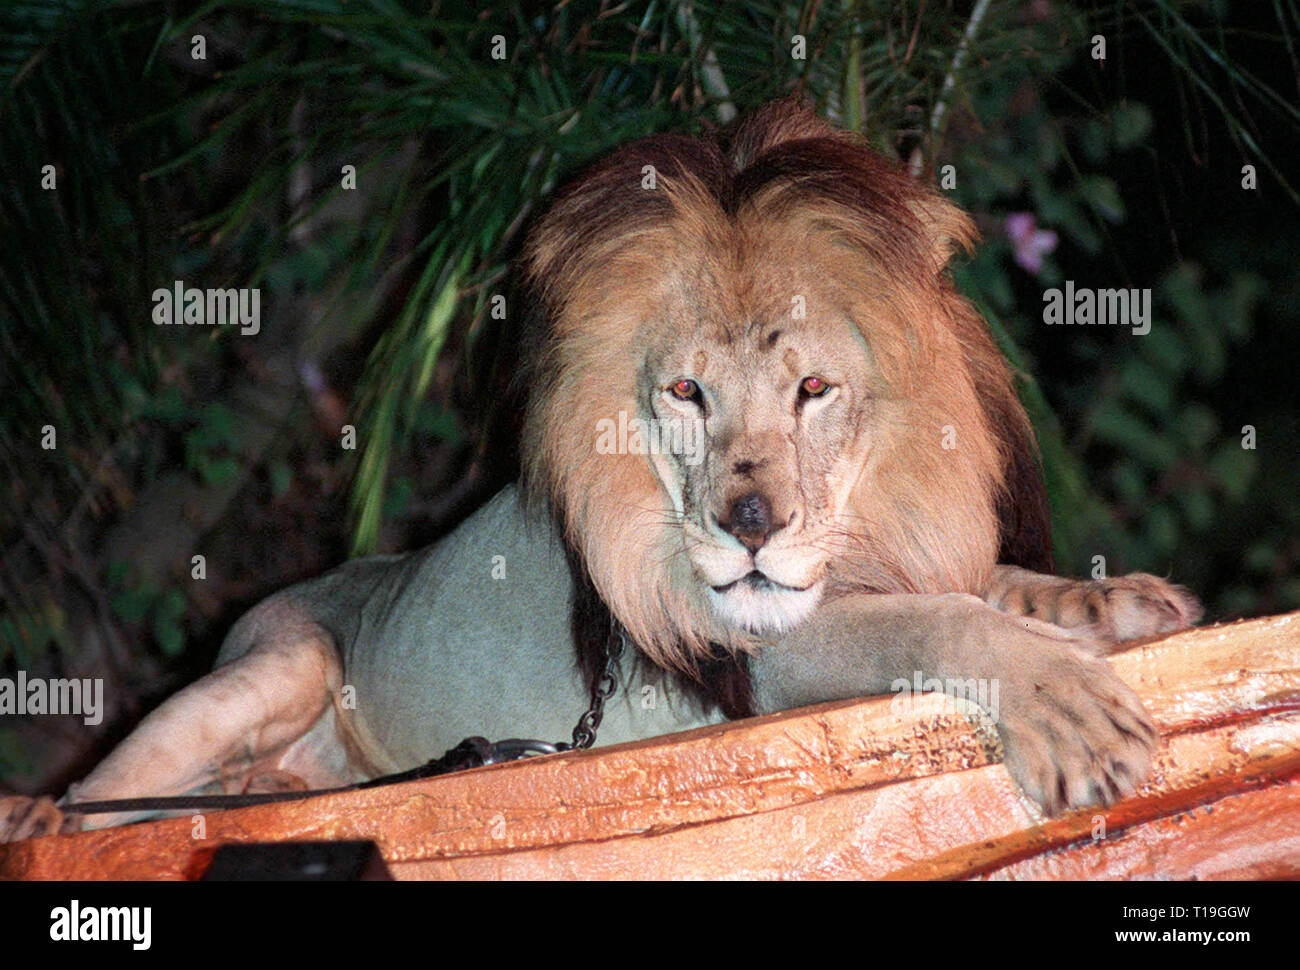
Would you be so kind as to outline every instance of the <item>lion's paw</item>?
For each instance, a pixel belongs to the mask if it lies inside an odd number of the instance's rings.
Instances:
[[[1137,696],[1112,672],[1106,662],[1068,645],[1032,653],[1015,682],[1004,690],[998,727],[1005,749],[1005,763],[1014,780],[1050,814],[1096,805],[1108,805],[1133,794],[1149,771],[1158,733]]]
[[[1112,644],[1176,631],[1193,625],[1203,616],[1203,609],[1195,596],[1185,589],[1153,575],[1139,573],[1093,581],[1048,576],[1012,567],[999,567],[985,600],[991,605],[1004,612],[1031,617],[1084,633],[1097,640]]]

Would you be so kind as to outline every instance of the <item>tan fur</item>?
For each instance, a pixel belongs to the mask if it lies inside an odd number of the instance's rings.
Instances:
[[[553,503],[600,596],[640,645],[659,663],[685,669],[712,641],[738,651],[750,648],[747,636],[718,624],[682,551],[682,526],[647,456],[598,454],[595,447],[597,421],[626,413],[647,415],[643,363],[648,335],[668,327],[705,344],[700,355],[733,350],[755,319],[778,320],[794,292],[806,296],[807,318],[783,326],[797,356],[813,357],[854,338],[836,317],[846,313],[868,348],[874,405],[853,442],[858,458],[834,486],[834,548],[825,565],[827,597],[850,591],[982,593],[997,559],[1000,535],[997,508],[1011,449],[998,415],[1012,415],[1024,440],[1029,440],[1006,366],[977,313],[954,289],[943,269],[954,250],[972,245],[976,233],[968,216],[843,133],[788,102],[763,111],[736,134],[725,151],[708,143],[661,137],[632,145],[561,196],[534,231],[526,251],[526,272],[551,321],[533,381],[523,445],[524,479],[532,495]],[[846,161],[873,179],[838,198],[803,179],[797,163],[832,180]],[[735,188],[773,159],[792,170],[747,194]],[[642,188],[645,165],[655,165],[656,188]],[[957,447],[942,447],[946,431]],[[799,491],[821,485],[800,480]],[[747,422],[776,416],[748,414]]]

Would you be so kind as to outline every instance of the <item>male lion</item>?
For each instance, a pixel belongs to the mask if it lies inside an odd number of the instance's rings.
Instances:
[[[533,230],[523,262],[537,320],[528,364],[522,488],[507,488],[441,543],[418,553],[358,560],[265,600],[233,627],[213,672],[163,704],[67,797],[72,801],[341,785],[418,765],[467,736],[565,738],[588,703],[612,634],[623,629],[640,654],[624,658],[598,734],[600,743],[625,742],[755,713],[888,691],[895,678],[979,679],[1000,685],[997,725],[1012,777],[1051,813],[1130,795],[1147,771],[1155,732],[1140,703],[1099,656],[1116,641],[1182,628],[1200,617],[1196,599],[1152,575],[1083,582],[1048,577],[1048,521],[1032,431],[983,321],[945,275],[949,258],[976,235],[968,216],[862,144],[791,103],[780,103],[719,138],[652,137],[627,146],[563,192]],[[140,813],[64,817],[49,799],[9,799],[0,809],[2,837],[128,821]],[[639,428],[695,429],[694,449],[645,448]],[[613,450],[597,442],[616,423],[639,430]],[[654,707],[639,704],[646,682],[659,689]]]

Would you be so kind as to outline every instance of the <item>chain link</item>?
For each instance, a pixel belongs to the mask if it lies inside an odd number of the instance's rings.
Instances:
[[[580,750],[590,748],[596,740],[596,732],[603,718],[604,704],[617,691],[619,661],[624,652],[628,649],[627,634],[621,625],[611,619],[611,635],[605,645],[605,662],[601,673],[595,682],[592,693],[592,704],[580,718],[573,732],[571,749]]]

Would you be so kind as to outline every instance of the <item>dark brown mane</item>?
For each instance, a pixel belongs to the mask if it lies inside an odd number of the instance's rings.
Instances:
[[[628,187],[640,184],[647,166],[668,183],[692,181],[700,186],[730,215],[751,201],[774,192],[790,203],[820,201],[849,210],[874,230],[870,243],[880,251],[871,253],[889,266],[930,269],[931,241],[919,207],[932,197],[932,191],[857,139],[830,126],[794,100],[768,104],[731,131],[698,138],[675,134],[652,135],[623,147],[559,191],[547,211],[554,232],[570,241],[570,248],[549,258],[548,279],[528,281],[552,305],[563,296],[556,285],[571,279],[591,253],[647,227],[670,221],[675,207],[664,192],[629,192]]]

